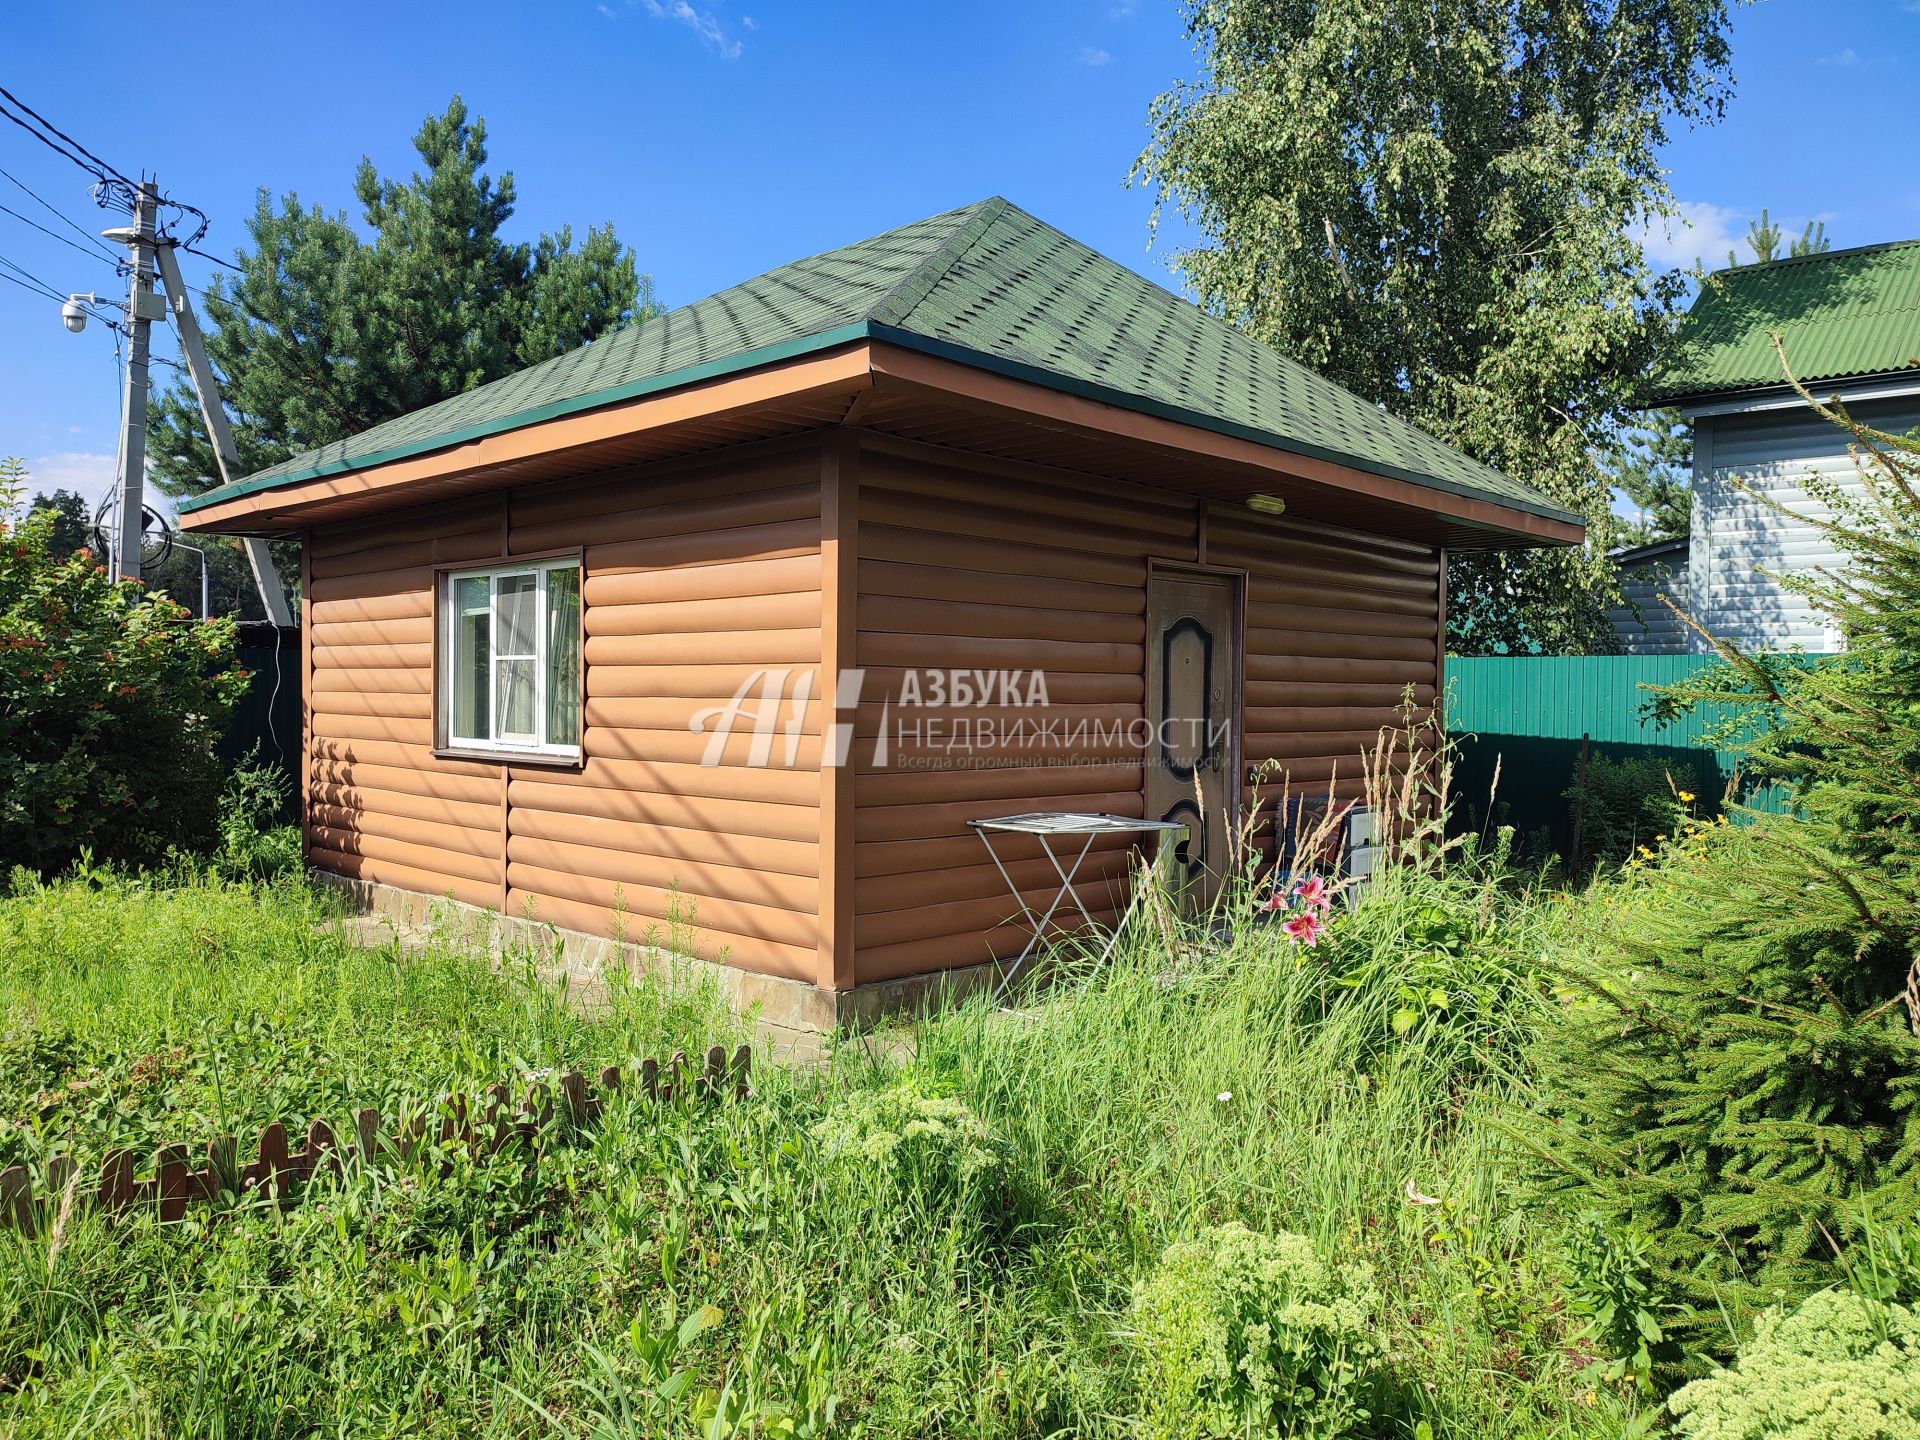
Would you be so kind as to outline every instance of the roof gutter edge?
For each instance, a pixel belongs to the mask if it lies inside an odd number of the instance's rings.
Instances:
[[[514,413],[507,416],[393,446],[354,459],[329,462],[266,478],[247,477],[175,504],[177,512],[183,514],[257,494],[320,479],[372,469],[399,460],[410,459],[534,425],[830,349],[869,338],[869,324],[862,320],[669,372]]]

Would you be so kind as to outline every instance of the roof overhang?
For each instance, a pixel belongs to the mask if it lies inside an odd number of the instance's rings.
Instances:
[[[1470,550],[1576,544],[1584,537],[1578,518],[1554,507],[1499,503],[1442,486],[1431,479],[1361,467],[1309,445],[1284,448],[1178,412],[1156,413],[1136,397],[1105,397],[1092,389],[1068,390],[1019,373],[1010,365],[903,333],[845,339],[827,349],[770,358],[756,367],[573,412],[531,417],[521,424],[353,466],[231,486],[180,508],[187,530],[278,537],[318,525],[485,491],[598,473],[839,424],[1018,461],[1029,461],[1241,504],[1256,493],[1284,499],[1289,515]]]
[[[1791,384],[1785,382],[1701,391],[1674,391],[1648,397],[1642,408],[1675,408],[1689,421],[1697,417],[1806,408],[1806,401]],[[1803,386],[1819,400],[1847,403],[1920,395],[1920,371],[1904,370],[1871,375],[1802,379]]]

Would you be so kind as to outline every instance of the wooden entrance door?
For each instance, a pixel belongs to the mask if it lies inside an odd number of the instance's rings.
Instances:
[[[1232,576],[1157,570],[1149,580],[1146,675],[1146,714],[1151,726],[1145,790],[1148,816],[1187,824],[1189,834],[1178,872],[1193,900],[1210,904],[1222,884],[1238,799],[1234,778],[1241,710],[1238,676],[1236,609],[1237,583]]]

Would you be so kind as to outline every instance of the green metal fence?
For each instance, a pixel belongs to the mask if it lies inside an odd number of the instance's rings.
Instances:
[[[1454,825],[1463,831],[1510,824],[1537,849],[1546,846],[1569,857],[1573,841],[1572,808],[1565,796],[1579,778],[1582,753],[1620,759],[1639,755],[1694,772],[1709,808],[1732,787],[1740,801],[1765,809],[1779,808],[1777,791],[1754,791],[1740,774],[1738,754],[1714,747],[1708,736],[1728,718],[1721,707],[1701,707],[1669,725],[1658,725],[1646,712],[1655,687],[1676,684],[1715,662],[1709,654],[1652,656],[1448,658],[1448,727],[1458,746],[1454,782]]]
[[[278,630],[265,622],[242,622],[235,658],[249,673],[249,688],[238,704],[217,750],[231,764],[255,754],[258,761],[280,769],[288,781],[289,798],[282,819],[297,818],[298,764],[301,742],[302,706],[300,633],[298,629]]]

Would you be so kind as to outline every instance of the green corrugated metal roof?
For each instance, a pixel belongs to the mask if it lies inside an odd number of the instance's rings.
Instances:
[[[1683,397],[1786,383],[1770,335],[1781,333],[1789,363],[1803,383],[1920,369],[1920,238],[1738,267],[1711,274],[1679,330],[1674,358],[1653,376],[1646,393],[1649,404]]]
[[[180,505],[183,511],[328,474],[341,473],[860,339],[878,339],[1317,458],[1561,520],[1578,519],[1529,488],[1445,445],[997,197],[788,265],[515,374],[290,460]]]

